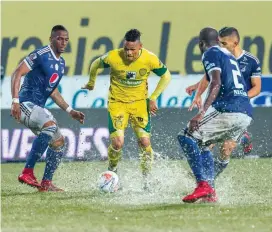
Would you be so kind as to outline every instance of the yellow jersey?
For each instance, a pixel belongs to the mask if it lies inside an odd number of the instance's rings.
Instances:
[[[148,84],[147,79],[151,71],[157,75],[162,76],[167,70],[166,66],[162,63],[156,55],[149,51],[145,49],[141,48],[139,57],[135,61],[131,62],[127,61],[125,57],[125,53],[123,48],[119,49],[112,50],[104,55],[100,58],[104,68],[110,68],[110,80],[109,97],[109,101],[131,102],[146,99],[148,98]]]

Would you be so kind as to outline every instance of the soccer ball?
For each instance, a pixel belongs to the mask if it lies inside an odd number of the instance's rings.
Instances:
[[[117,191],[119,187],[118,183],[119,181],[118,175],[114,172],[110,171],[106,171],[102,173],[101,172],[98,182],[98,187],[100,190],[101,191],[108,193],[112,193]]]

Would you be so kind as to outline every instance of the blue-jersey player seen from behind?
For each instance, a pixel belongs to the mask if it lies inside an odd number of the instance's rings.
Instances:
[[[50,45],[45,46],[30,53],[19,65],[13,73],[11,77],[11,90],[12,98],[11,115],[19,122],[23,124],[30,129],[37,136],[33,142],[31,150],[27,158],[25,167],[17,179],[21,182],[36,188],[41,192],[54,191],[64,191],[52,184],[53,175],[59,164],[63,155],[65,142],[55,118],[45,107],[46,101],[50,96],[60,108],[68,112],[71,117],[77,120],[81,123],[84,123],[84,114],[71,108],[65,101],[58,90],[57,87],[64,73],[65,66],[65,62],[61,55],[64,52],[69,40],[68,30],[63,25],[57,25],[52,28],[50,38]],[[40,184],[34,174],[34,166],[46,150],[46,163],[43,178]],[[20,89],[20,83],[22,76],[25,76],[23,84]]]
[[[236,28],[232,27],[224,27],[219,30],[219,41],[220,45],[230,51],[235,57],[239,66],[242,75],[245,81],[246,86],[246,90],[249,98],[252,98],[260,94],[261,89],[261,69],[259,60],[254,56],[250,53],[244,50],[239,46],[240,38],[239,32]],[[229,141],[221,143],[223,144],[220,147],[220,155],[215,158],[215,176],[218,176],[227,166],[229,162],[232,151],[236,147],[236,143],[231,143]],[[209,83],[206,79],[205,74],[201,81],[194,85],[190,86],[186,88],[186,92],[191,95],[193,91],[197,89],[197,91],[191,107],[190,109],[195,106],[200,107],[202,103],[201,96],[208,86]],[[249,154],[251,152],[253,145],[252,147],[251,137],[246,130],[240,140],[242,146],[245,154]]]
[[[208,145],[215,143],[219,143],[225,141],[236,142],[252,121],[252,110],[247,93],[246,86],[235,58],[228,50],[219,46],[218,33],[214,28],[205,28],[201,30],[199,37],[199,48],[203,54],[202,59],[207,79],[209,83],[208,91],[206,99],[198,114],[190,120],[186,129],[178,135],[178,140],[192,170],[197,182],[197,186],[193,193],[183,198],[183,202],[192,203],[199,199],[212,198],[216,198],[216,194],[214,188],[214,160]]]

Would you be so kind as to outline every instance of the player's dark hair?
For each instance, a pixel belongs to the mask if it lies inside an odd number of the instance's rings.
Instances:
[[[138,40],[140,40],[141,32],[139,30],[135,29],[130,29],[132,30],[127,31],[124,38],[125,40],[130,42],[134,42]]]
[[[239,33],[237,29],[233,27],[223,27],[223,28],[219,30],[219,36],[222,37],[230,36],[234,34],[238,39],[238,42],[240,42],[240,37]]]
[[[66,28],[62,25],[56,25],[52,28],[51,33],[52,36],[55,32],[60,31],[64,31],[68,32]]]
[[[209,27],[205,27],[207,28],[204,28],[200,31],[199,38],[200,41],[204,41],[206,44],[210,46],[216,43],[218,43],[218,33],[216,29]]]

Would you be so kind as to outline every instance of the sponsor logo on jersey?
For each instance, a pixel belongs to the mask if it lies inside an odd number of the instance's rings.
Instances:
[[[49,85],[50,87],[54,87],[58,81],[59,79],[59,75],[57,73],[53,73],[49,80]]]
[[[131,86],[138,86],[144,81],[140,80],[129,80],[119,79],[119,82],[124,85]]]
[[[136,79],[136,72],[134,71],[128,71],[126,74],[126,78],[131,80],[132,79]]]
[[[246,92],[243,90],[239,90],[241,89],[237,90],[234,90],[234,96],[242,96],[247,97],[248,96]]]
[[[55,69],[57,72],[59,68],[58,64],[55,64]]]
[[[208,70],[212,68],[213,67],[215,67],[215,64],[214,63],[210,63],[210,64],[206,66],[207,71]]]

